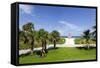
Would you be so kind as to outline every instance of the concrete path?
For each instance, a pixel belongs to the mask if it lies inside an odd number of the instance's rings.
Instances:
[[[65,38],[65,42],[64,45],[75,45],[75,41],[74,43],[75,38]]]

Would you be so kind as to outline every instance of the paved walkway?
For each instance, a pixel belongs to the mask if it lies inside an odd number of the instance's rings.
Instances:
[[[75,38],[65,38],[65,42],[64,45],[75,45],[75,41],[74,43]]]
[[[65,38],[65,43],[63,44],[56,44],[56,47],[82,47],[86,44],[75,44],[74,42],[74,38],[69,38],[71,39]],[[27,50],[19,50],[19,55],[24,54],[26,54],[30,52],[32,50],[29,49],[25,49]],[[55,47],[54,46],[52,43],[51,45],[47,45],[47,49]],[[43,48],[41,47],[37,48],[34,48],[34,51],[39,50],[41,50]],[[94,44],[90,44],[90,46],[95,46],[93,47],[97,46]],[[67,41],[70,40],[69,42]],[[71,45],[71,43],[72,43],[72,44]]]

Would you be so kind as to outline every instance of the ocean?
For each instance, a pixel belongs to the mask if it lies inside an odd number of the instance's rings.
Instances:
[[[70,38],[81,38],[81,36],[73,36]],[[63,38],[69,38],[66,36],[59,36]]]

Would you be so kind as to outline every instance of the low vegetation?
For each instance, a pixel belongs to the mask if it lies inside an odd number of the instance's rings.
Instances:
[[[76,38],[75,40],[75,44],[86,44],[85,39],[86,38]],[[91,38],[90,40],[90,44],[96,44],[96,42],[94,38]]]

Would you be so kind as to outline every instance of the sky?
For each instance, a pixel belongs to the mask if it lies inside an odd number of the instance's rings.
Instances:
[[[70,33],[73,36],[79,36],[83,33],[82,32],[88,29],[92,29],[93,26],[96,25],[95,19],[96,15],[96,9],[92,8],[86,8],[70,7],[64,7],[50,6],[46,6],[34,5],[20,4],[19,7],[19,27],[22,31],[22,26],[27,23],[30,22],[32,22],[34,24],[35,30],[44,29],[49,32],[53,32],[51,31],[56,30],[60,33],[60,36],[66,36]]]

